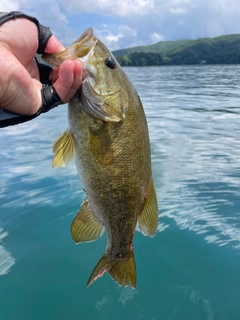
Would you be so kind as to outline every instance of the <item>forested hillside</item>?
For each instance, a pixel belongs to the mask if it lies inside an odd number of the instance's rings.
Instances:
[[[202,64],[236,64],[240,63],[240,34],[234,34],[213,38],[203,38],[195,40],[169,41],[165,41],[152,45],[132,48],[115,51],[113,53],[117,58],[117,59],[122,66],[143,66],[166,65],[179,65]]]

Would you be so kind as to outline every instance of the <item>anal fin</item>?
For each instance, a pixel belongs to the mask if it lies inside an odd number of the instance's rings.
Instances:
[[[99,223],[94,216],[87,200],[86,199],[83,203],[81,208],[74,219],[71,226],[71,235],[75,243],[86,242],[88,242],[93,241],[97,239],[103,234],[104,228],[103,226],[99,224]]]
[[[154,237],[156,234],[157,229],[158,225],[158,205],[157,200],[156,193],[153,182],[152,177],[151,177],[149,182],[148,187],[146,198],[146,202],[142,212],[141,213],[138,218],[138,223],[140,230],[142,234],[147,236]]]
[[[55,142],[53,146],[53,150],[54,156],[52,163],[53,168],[54,167],[63,167],[70,163],[73,159],[75,154],[74,139],[72,134],[71,131],[67,130],[62,133],[62,134]]]

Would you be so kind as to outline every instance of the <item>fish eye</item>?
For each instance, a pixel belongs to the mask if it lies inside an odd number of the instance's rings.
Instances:
[[[106,58],[105,61],[105,65],[110,68],[113,69],[114,69],[116,65],[115,60],[111,57],[110,56]]]

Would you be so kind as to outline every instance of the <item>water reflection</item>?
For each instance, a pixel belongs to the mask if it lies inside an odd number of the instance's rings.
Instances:
[[[0,228],[0,276],[5,275],[9,272],[11,268],[15,263],[15,258],[12,257],[11,253],[7,251],[1,243],[8,235],[8,232],[4,231],[4,229],[2,228]]]
[[[147,114],[150,132],[154,178],[158,194],[160,213],[160,221],[165,221],[165,217],[171,219],[181,228],[187,228],[199,234],[205,234],[205,241],[221,245],[230,244],[238,249],[240,242],[239,230],[240,226],[239,217],[240,204],[239,199],[240,191],[239,187],[240,169],[240,126],[240,90],[239,77],[235,66],[211,67],[195,66],[197,67],[176,67],[139,69],[129,68],[128,72],[141,96]],[[171,225],[167,219],[164,227],[160,227],[163,230]]]
[[[74,165],[59,169],[51,169],[52,144],[67,127],[66,107],[60,107],[28,123],[1,130],[0,141],[0,276],[12,271],[1,279],[0,301],[2,313],[19,312],[21,318],[44,319],[48,313],[50,318],[113,319],[160,319],[180,319],[193,318],[197,320],[237,319],[240,312],[237,297],[239,292],[240,206],[240,190],[239,186],[240,170],[240,99],[239,66],[200,66],[194,67],[133,68],[125,69],[141,96],[148,120],[152,153],[153,175],[158,197],[160,218],[157,237],[150,239],[136,233],[134,240],[139,288],[135,290],[120,288],[107,276],[94,283],[93,287],[85,290],[85,282],[106,244],[106,238],[76,248],[70,239],[69,228],[72,220],[85,196]],[[14,301],[15,308],[9,307],[8,301]],[[220,310],[221,318],[214,311],[214,307]],[[15,319],[17,315],[12,313],[7,319]],[[228,317],[228,310],[232,310],[232,316]]]
[[[181,228],[188,228],[199,234],[208,232],[212,234],[205,236],[206,241],[222,245],[232,242],[237,248],[240,242],[238,217],[239,212],[240,142],[240,129],[239,125],[240,117],[240,87],[238,79],[238,73],[235,66],[211,67],[200,66],[196,67],[125,68],[141,97],[148,119],[151,142],[153,173],[158,196],[161,217],[159,227],[159,232],[170,226],[169,220],[165,221],[164,217],[170,218]],[[67,120],[66,111],[64,107],[42,116],[29,123],[1,130],[0,142],[3,147],[0,151],[1,161],[1,178],[0,199],[2,199],[2,207],[8,207],[47,204],[54,206],[58,198],[57,204],[63,203],[75,198],[77,192],[81,202],[83,195],[79,179],[74,165],[61,169],[51,169],[51,162],[52,155],[51,148],[53,143],[56,139],[67,126]]]
[[[175,296],[176,301],[178,301],[179,300],[178,296],[182,296],[180,300],[182,300],[180,305],[176,305],[172,313],[176,315],[183,312],[185,303],[186,305],[190,302],[194,311],[193,312],[192,314],[194,314],[199,317],[205,318],[208,320],[213,320],[218,318],[214,309],[214,307],[212,307],[210,302],[205,298],[201,296],[202,295],[191,288],[192,287],[179,285],[170,289],[171,293],[171,295]]]

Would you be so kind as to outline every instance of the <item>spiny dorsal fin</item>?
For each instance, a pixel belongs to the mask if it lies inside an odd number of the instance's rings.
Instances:
[[[151,176],[148,186],[148,191],[146,197],[146,202],[142,212],[141,213],[138,219],[138,222],[141,233],[148,236],[153,237],[157,234],[156,233],[158,225],[158,207],[156,194],[152,178]]]
[[[71,235],[75,243],[86,242],[88,242],[93,241],[97,239],[103,234],[104,228],[103,226],[99,224],[99,223],[94,216],[89,206],[89,204],[87,200],[85,200],[82,205],[82,207],[77,214],[72,223],[71,228]]]
[[[69,164],[73,159],[75,154],[74,139],[72,134],[71,131],[67,130],[62,133],[62,134],[55,142],[53,146],[53,150],[54,156],[52,163],[53,168],[54,167],[63,167]]]
[[[89,286],[100,277],[102,277],[105,272],[108,272],[110,275],[118,284],[120,286],[124,285],[125,287],[129,285],[135,289],[136,287],[136,269],[133,250],[131,250],[125,257],[119,258],[111,258],[107,251],[103,255],[96,266],[91,274],[87,283],[87,287]]]

